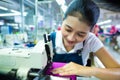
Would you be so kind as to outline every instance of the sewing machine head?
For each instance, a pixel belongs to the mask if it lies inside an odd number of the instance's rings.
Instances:
[[[31,49],[27,48],[26,49],[12,48],[6,48],[0,49],[0,73],[3,74],[7,75],[12,73],[12,75],[16,75],[13,77],[19,78],[17,77],[22,78],[19,80],[26,80],[26,78],[27,78],[30,71],[34,69],[37,70],[44,69],[47,64],[48,60],[48,56],[46,52],[47,52],[45,48],[45,44],[46,45],[48,46],[50,51],[48,52],[52,52],[52,49],[49,47],[52,47],[50,42],[44,43],[44,41],[39,41],[37,45]]]

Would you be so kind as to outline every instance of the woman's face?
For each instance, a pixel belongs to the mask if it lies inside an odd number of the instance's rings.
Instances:
[[[88,32],[90,31],[90,27],[85,23],[81,21],[76,17],[70,16],[68,16],[63,22],[61,29],[63,38],[63,42],[65,47],[73,47],[76,43],[84,41],[87,36]]]

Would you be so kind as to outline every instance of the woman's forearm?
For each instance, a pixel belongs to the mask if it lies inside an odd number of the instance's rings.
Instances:
[[[51,72],[53,72],[53,74],[58,74],[62,76],[69,75],[76,75],[83,76],[87,77],[94,76],[102,80],[120,80],[120,68],[119,67],[113,68],[102,68],[92,67],[82,66],[78,64],[71,62],[62,67],[55,69]]]
[[[93,73],[91,73],[92,75],[103,80],[120,80],[120,68],[93,68]],[[91,70],[92,70],[92,69],[91,68]]]

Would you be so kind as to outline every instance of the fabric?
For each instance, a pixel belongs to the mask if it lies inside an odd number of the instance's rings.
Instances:
[[[52,65],[53,66],[49,68],[46,73],[47,75],[51,75],[61,77],[66,78],[70,78],[70,80],[76,80],[76,76],[74,75],[65,76],[61,76],[58,74],[53,74],[51,71],[54,69],[64,66],[66,63],[57,62],[53,62]]]
[[[110,33],[111,34],[115,34],[117,32],[117,28],[115,26],[111,26]]]
[[[90,52],[94,52],[94,53],[102,47],[103,47],[103,43],[92,33],[90,32],[87,37],[85,41],[85,43],[82,53],[83,66],[84,65],[88,64],[87,63],[88,57],[89,59],[89,54]],[[83,46],[83,42],[77,43],[73,49],[71,51],[67,52],[62,42],[62,36],[61,31],[56,31],[56,37],[55,41],[56,45],[55,44],[56,53],[61,54],[65,54],[63,53],[70,54],[76,52],[77,50],[82,48]]]

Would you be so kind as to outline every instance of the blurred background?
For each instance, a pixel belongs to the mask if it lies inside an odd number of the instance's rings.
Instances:
[[[35,44],[40,40],[42,40],[42,35],[45,33],[49,33],[56,30],[60,30],[60,28],[62,21],[63,14],[65,11],[68,5],[72,0],[0,0],[0,48],[13,47],[21,47],[19,48],[28,47],[34,47]],[[98,21],[93,31],[105,45],[109,50],[115,53],[115,58],[117,55],[117,60],[120,56],[120,1],[118,0],[93,0],[100,8],[100,16]]]

